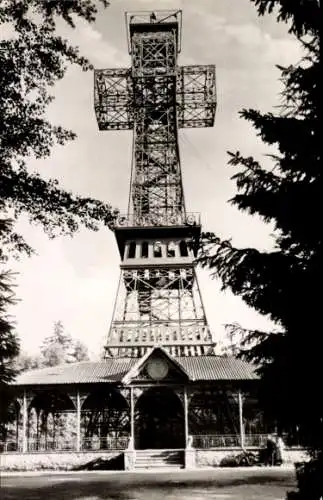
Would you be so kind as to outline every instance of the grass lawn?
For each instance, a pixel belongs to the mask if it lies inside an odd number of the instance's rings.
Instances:
[[[295,477],[293,469],[271,468],[247,468],[245,469],[215,469],[196,471],[175,471],[165,472],[115,473],[111,472],[89,473],[26,475],[19,475],[1,476],[1,500],[139,500],[202,500],[206,499],[225,500],[285,500],[286,491],[295,489]]]

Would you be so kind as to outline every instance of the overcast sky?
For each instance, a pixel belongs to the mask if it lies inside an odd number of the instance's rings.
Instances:
[[[92,62],[96,68],[109,68],[129,66],[130,60],[127,51],[124,12],[134,10],[183,9],[182,51],[178,64],[216,64],[218,103],[214,128],[181,130],[179,140],[186,202],[188,211],[202,212],[203,229],[213,231],[223,238],[231,237],[235,245],[268,249],[272,247],[271,228],[256,218],[241,213],[227,202],[235,192],[235,183],[229,179],[234,171],[227,165],[228,157],[226,152],[238,150],[263,162],[268,150],[256,136],[250,125],[238,117],[238,111],[246,106],[269,112],[279,101],[279,73],[274,64],[289,65],[300,58],[300,50],[293,38],[288,35],[286,26],[277,24],[272,16],[258,18],[254,7],[249,0],[112,0],[109,8],[100,12],[96,23],[90,26],[79,22],[73,33],[68,27],[62,27],[62,33],[70,38]],[[119,257],[113,233],[106,228],[96,233],[83,230],[72,238],[60,238],[49,241],[39,228],[31,228],[22,222],[20,226],[38,255],[10,266],[19,272],[17,294],[21,301],[13,310],[17,321],[17,329],[24,351],[35,353],[44,337],[51,333],[54,321],[61,320],[68,333],[84,342],[94,357],[98,356],[107,336],[119,277]],[[122,210],[126,210],[129,187],[132,132],[99,132],[95,120],[93,105],[93,73],[84,73],[73,67],[55,89],[56,98],[49,111],[50,119],[75,131],[79,137],[67,146],[54,148],[50,160],[30,162],[30,168],[39,171],[45,177],[56,177],[67,190],[103,200]],[[238,322],[247,328],[270,328],[268,319],[257,314],[231,293],[220,292],[220,284],[210,278],[208,271],[198,271],[199,281],[210,327],[219,341],[224,337],[224,323]]]

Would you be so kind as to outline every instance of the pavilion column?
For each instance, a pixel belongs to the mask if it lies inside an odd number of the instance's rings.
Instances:
[[[79,389],[77,391],[76,403],[77,419],[76,438],[76,451],[79,452],[81,451],[81,401]]]
[[[135,466],[135,458],[136,454],[135,449],[135,417],[134,419],[135,414],[134,409],[135,409],[134,396],[135,396],[133,387],[130,387],[130,436],[128,446],[124,453],[124,458],[125,462],[124,464],[125,470],[133,470]]]
[[[36,450],[38,450],[40,449],[39,436],[39,426],[40,414],[40,410],[38,407],[36,410]]]
[[[188,417],[188,406],[187,389],[185,385],[184,390],[184,428],[185,444],[185,448],[189,447],[188,446],[189,436]]]
[[[24,390],[23,396],[22,415],[22,452],[25,453],[28,451],[27,429],[28,423],[28,415],[27,400],[27,396],[25,388]]]
[[[185,460],[184,465],[186,469],[194,469],[196,466],[196,455],[195,450],[193,447],[192,438],[189,434],[189,422],[188,413],[189,409],[188,400],[187,387],[185,386],[183,391],[184,401],[184,425],[185,443],[185,447],[184,454]]]
[[[244,449],[245,445],[245,436],[243,420],[243,396],[241,390],[239,390],[238,395],[239,416],[240,439],[240,444],[243,449]]]
[[[20,406],[17,406],[16,417],[16,444],[17,450],[18,452],[19,440],[19,431],[20,413]]]
[[[134,408],[134,390],[132,386],[130,389],[130,439],[129,448],[134,450],[135,446],[135,427]]]

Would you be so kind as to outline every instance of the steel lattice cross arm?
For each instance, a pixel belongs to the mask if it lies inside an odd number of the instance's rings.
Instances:
[[[145,97],[140,90],[140,82],[138,78],[160,77],[164,85],[161,89],[170,88],[175,83],[177,115],[177,126],[181,128],[186,127],[213,127],[216,107],[216,94],[215,65],[177,66],[177,55],[180,51],[181,35],[181,11],[159,11],[155,13],[127,13],[128,48],[132,58],[132,68],[98,69],[94,71],[94,97],[95,109],[99,130],[120,130],[133,128],[137,110],[144,104]],[[158,100],[162,95],[161,90],[151,97],[151,105],[158,106]]]
[[[131,73],[130,69],[105,69],[103,70],[95,70],[95,76],[94,97],[95,109],[98,125],[100,130],[124,130],[133,128],[133,93],[131,83]]]
[[[177,67],[176,72],[176,88],[177,122],[179,128],[212,127],[214,123],[216,103],[215,65],[197,65]],[[135,82],[130,69],[126,68],[116,69],[95,69],[95,87],[94,99],[97,122],[100,130],[126,130],[133,129],[136,106],[143,104],[134,99],[134,88]]]
[[[178,68],[177,81],[177,113],[178,125],[180,128],[197,127],[212,127],[214,123],[216,104],[215,65],[206,65],[204,66],[184,66]]]

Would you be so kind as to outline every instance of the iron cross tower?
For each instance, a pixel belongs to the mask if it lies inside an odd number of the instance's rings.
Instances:
[[[177,57],[181,48],[181,11],[158,11],[154,13],[126,13],[126,24],[131,65],[129,69],[111,69],[95,70],[95,109],[99,130],[118,130],[133,129],[133,151],[128,212],[119,216],[114,228],[121,259],[121,275],[110,329],[106,347],[106,356],[129,357],[140,357],[152,346],[161,345],[173,356],[194,356],[208,353],[214,342],[207,323],[194,266],[196,247],[190,242],[198,241],[201,229],[199,213],[186,213],[180,163],[178,139],[178,129],[185,127],[202,127],[213,126],[216,106],[215,89],[215,69],[214,65],[200,66],[177,66]]]

